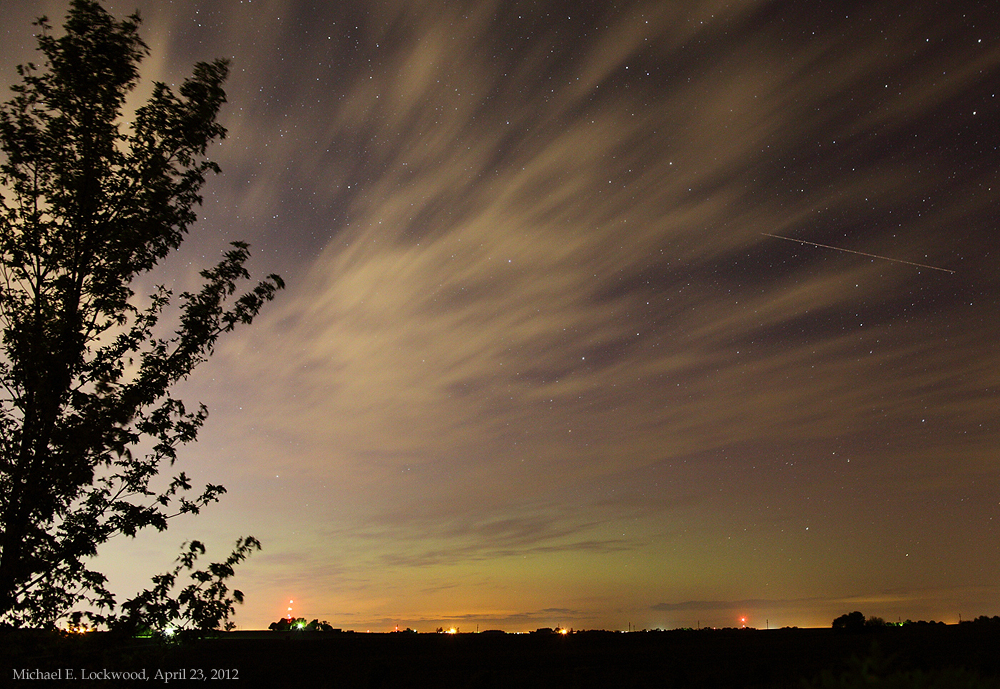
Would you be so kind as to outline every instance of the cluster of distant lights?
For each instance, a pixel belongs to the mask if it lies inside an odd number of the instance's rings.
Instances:
[[[289,600],[289,605],[287,609],[286,619],[291,622],[293,618],[292,612],[294,600]],[[447,635],[455,635],[459,633],[458,628],[452,627],[440,632]],[[554,632],[560,635],[566,635],[570,634],[570,630],[566,628],[557,628]],[[747,616],[741,616],[739,621],[742,628],[747,628]],[[295,624],[295,629],[304,629],[307,625],[303,620]],[[169,637],[172,633],[168,635],[166,629],[163,634]],[[398,625],[395,630],[399,632]],[[522,632],[514,632],[517,633],[524,633]]]
[[[98,631],[97,627],[88,627],[81,625],[70,625],[67,629],[68,633],[82,635]],[[163,637],[169,639],[173,637],[177,634],[178,630],[175,626],[168,626],[159,631],[159,634]]]
[[[293,618],[292,613],[292,605],[294,602],[294,600],[289,600],[289,606],[287,609],[287,616],[286,618],[290,623]],[[295,628],[300,630],[305,628],[307,626],[304,621],[300,621],[295,624]]]
[[[176,627],[168,626],[161,631],[162,636],[169,639],[173,637],[177,632]],[[95,630],[80,626],[70,626],[68,632],[82,634]],[[294,619],[292,614],[294,601],[290,599],[287,609],[286,619],[290,622]],[[442,631],[443,634],[450,635],[458,634],[459,630],[455,627],[450,628]],[[557,628],[554,632],[560,635],[568,635],[571,630],[564,628]],[[308,625],[303,621],[296,622],[294,627],[299,630],[303,629]],[[746,629],[747,618],[744,616],[739,620],[742,627]],[[397,625],[396,631],[398,631]]]
[[[87,633],[96,630],[80,626],[70,626],[68,631],[72,633],[81,634]],[[175,627],[169,626],[160,631],[162,636],[169,639],[173,637],[178,631]],[[294,600],[289,600],[289,604],[287,611],[286,619],[291,622],[293,618],[292,612]],[[455,635],[460,632],[455,626],[441,632],[447,635]],[[566,628],[557,628],[554,632],[560,635],[566,635],[570,634],[570,630]],[[295,623],[294,628],[299,630],[303,629],[308,625],[303,621]],[[739,619],[742,628],[746,628],[747,618],[744,616]],[[399,631],[397,626],[395,631]]]
[[[290,623],[293,619],[293,608],[294,600],[290,598],[286,613],[286,618]],[[441,632],[448,635],[453,635],[458,634],[458,628],[452,627]],[[303,629],[308,625],[303,621],[295,623],[294,627],[299,630]],[[559,634],[564,635],[569,634],[569,629],[561,628],[556,630]],[[394,631],[399,631],[398,625]]]

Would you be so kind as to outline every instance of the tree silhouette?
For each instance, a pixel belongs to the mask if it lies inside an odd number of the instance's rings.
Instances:
[[[210,144],[226,135],[216,116],[225,99],[226,62],[198,63],[177,94],[160,82],[126,128],[122,114],[126,96],[138,83],[140,61],[149,51],[138,34],[139,16],[117,21],[94,0],[73,0],[61,37],[54,37],[46,18],[39,19],[38,49],[45,62],[18,66],[13,98],[0,108],[0,293],[0,623],[50,625],[80,603],[111,611],[115,602],[103,576],[86,562],[114,534],[133,536],[142,528],[166,529],[169,517],[198,511],[226,491],[217,484],[196,492],[183,471],[157,489],[153,481],[163,468],[174,464],[179,446],[194,441],[208,413],[202,404],[192,412],[169,391],[211,355],[218,336],[252,320],[284,283],[274,274],[240,297],[237,285],[247,278],[248,244],[235,242],[215,267],[200,272],[204,282],[199,291],[179,295],[179,319],[171,335],[159,322],[173,294],[160,285],[144,306],[137,306],[132,284],[180,246],[192,223],[206,174],[220,170],[205,155]],[[239,562],[258,543],[241,539],[234,554]],[[181,555],[182,566],[198,555],[196,548]],[[231,560],[211,566],[222,576]]]
[[[287,631],[324,632],[333,632],[334,628],[326,621],[320,622],[317,618],[306,624],[306,618],[281,618],[274,622],[270,623],[268,629],[272,631]]]
[[[840,616],[833,620],[832,627],[835,631],[848,632],[855,632],[862,631],[865,627],[865,616],[859,611],[855,611]]]

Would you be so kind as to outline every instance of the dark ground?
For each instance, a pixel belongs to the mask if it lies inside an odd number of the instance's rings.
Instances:
[[[568,635],[440,634],[269,633],[255,636],[238,634],[177,644],[133,639],[116,639],[104,634],[58,639],[40,633],[0,632],[0,686],[141,686],[206,684],[224,684],[248,687],[466,687],[478,689],[520,687],[698,687],[907,687],[956,689],[1000,686],[1000,628],[996,625],[949,625],[917,624],[849,634],[826,629],[718,630],[620,633],[585,632]],[[55,671],[72,667],[74,681],[17,679],[24,670]],[[147,681],[112,680],[110,672],[144,670]],[[99,674],[81,680],[83,670]]]

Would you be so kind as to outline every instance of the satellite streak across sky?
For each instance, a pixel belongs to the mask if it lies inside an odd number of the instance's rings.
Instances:
[[[877,259],[885,260],[954,274],[954,270],[947,269],[913,262],[859,251],[797,239],[789,237],[765,233],[760,233],[764,236],[781,239],[798,243],[850,253]]]

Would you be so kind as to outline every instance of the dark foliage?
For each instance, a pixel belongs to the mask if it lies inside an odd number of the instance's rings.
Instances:
[[[305,618],[282,618],[269,625],[268,630],[275,631],[281,632],[286,631],[315,632],[335,632],[334,628],[326,621],[320,622],[317,618],[307,623]]]
[[[835,631],[854,633],[864,630],[866,623],[865,616],[859,611],[855,611],[840,616],[833,620],[832,627]]]
[[[172,329],[159,322],[173,295],[162,285],[139,307],[131,285],[179,247],[193,221],[205,177],[219,168],[205,156],[210,144],[226,135],[216,116],[225,99],[226,62],[199,63],[177,92],[157,83],[148,102],[137,110],[129,128],[122,127],[125,98],[139,80],[139,63],[148,50],[138,34],[139,16],[117,21],[94,0],[73,0],[62,36],[56,38],[44,17],[37,22],[41,64],[20,65],[12,99],[0,108],[0,321],[0,621],[16,625],[50,626],[80,603],[107,613],[116,603],[102,574],[90,568],[89,560],[112,535],[134,536],[142,528],[166,529],[170,517],[198,511],[226,491],[218,484],[195,490],[183,471],[159,485],[152,480],[176,459],[179,446],[194,441],[208,413],[203,405],[192,411],[169,391],[208,357],[220,335],[250,321],[284,283],[274,274],[240,297],[237,285],[247,279],[248,245],[234,242],[218,265],[201,273],[204,283],[199,291],[179,295],[179,322]],[[216,608],[195,605],[198,625],[220,622],[219,584],[233,562],[231,557],[189,594],[216,600]],[[160,578],[154,588],[126,607],[129,616],[163,601],[166,579]],[[257,541],[241,539],[233,556],[240,560]],[[198,549],[193,546],[181,559],[184,568]]]

